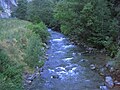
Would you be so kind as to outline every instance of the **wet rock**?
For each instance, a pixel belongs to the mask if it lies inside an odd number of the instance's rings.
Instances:
[[[77,55],[75,54],[77,53],[72,53],[73,56]]]
[[[51,78],[58,79],[59,77],[59,75],[52,75]]]
[[[105,79],[105,85],[110,88],[113,88],[114,87],[114,83],[112,77],[110,76],[106,76]]]
[[[80,62],[87,62],[89,60],[83,59],[81,59]]]
[[[120,88],[120,82],[116,81],[114,82],[115,86],[119,86]]]
[[[36,74],[34,74],[30,75],[27,79],[27,80],[32,81],[36,78]]]
[[[42,71],[45,69],[41,68],[39,70],[40,72],[44,72]]]
[[[77,54],[81,56],[82,53],[79,53]]]
[[[91,47],[87,48],[87,51],[91,52],[92,50],[93,52],[94,48],[89,48]]]
[[[43,57],[47,60],[48,60],[48,56]]]
[[[112,67],[111,66],[109,70],[111,73],[115,71],[116,70]]]
[[[28,84],[32,84],[32,81],[30,80],[26,80],[27,85]]]
[[[91,70],[95,70],[96,68],[97,67],[93,64],[91,64],[90,67]]]
[[[45,43],[42,44],[44,45],[42,46],[47,47],[47,44]]]
[[[100,86],[100,90],[109,90],[107,86]]]

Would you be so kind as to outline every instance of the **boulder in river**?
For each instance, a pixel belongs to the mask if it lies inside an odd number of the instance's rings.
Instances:
[[[114,83],[112,77],[110,76],[106,76],[105,79],[105,85],[110,88],[113,88],[114,87]]]

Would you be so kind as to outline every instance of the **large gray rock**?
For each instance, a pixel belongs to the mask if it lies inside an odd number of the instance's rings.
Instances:
[[[0,12],[0,18],[6,18],[11,17],[11,13],[12,13],[11,7],[13,6],[17,7],[17,3],[16,0],[0,0],[0,8],[1,6],[3,10],[1,14]]]
[[[114,83],[112,77],[110,76],[106,76],[105,79],[105,85],[110,88],[113,88],[114,87]]]
[[[9,18],[9,15],[7,13],[3,12],[1,13],[0,14],[0,18]]]

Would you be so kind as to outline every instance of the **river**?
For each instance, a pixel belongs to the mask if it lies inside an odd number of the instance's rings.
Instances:
[[[83,46],[79,47],[78,47],[70,42],[69,39],[62,34],[58,32],[53,31],[50,29],[48,29],[49,32],[51,36],[49,40],[49,49],[47,50],[48,60],[46,60],[45,64],[43,67],[43,71],[39,77],[37,77],[27,89],[28,90],[100,90],[100,86],[104,84],[103,81],[104,83],[103,77],[99,76],[99,75],[96,71],[92,70],[91,71],[90,65],[94,63],[95,64],[100,66],[101,65],[105,63],[105,56],[100,54],[94,54],[96,53],[90,54],[83,54],[81,53],[85,50]]]

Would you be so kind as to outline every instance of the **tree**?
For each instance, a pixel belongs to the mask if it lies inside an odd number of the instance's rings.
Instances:
[[[88,43],[94,47],[100,48],[106,48],[111,54],[111,56],[115,54],[117,51],[116,39],[118,35],[118,29],[117,24],[118,26],[118,20],[117,22],[116,18],[112,17],[111,11],[109,7],[108,6],[108,1],[106,0],[63,0],[65,1],[60,1],[57,6],[56,11],[55,17],[59,20],[61,24],[61,28],[63,33],[69,36],[73,39],[77,40],[79,42],[82,40]]]
[[[28,15],[27,19],[30,21],[35,22],[40,22],[41,19],[46,25],[49,25],[53,18],[53,6],[54,6],[52,2],[49,0],[34,0],[30,3],[29,4],[27,8],[27,17]]]
[[[27,8],[27,0],[18,0],[18,6],[15,12],[14,13],[15,16],[20,19],[26,20],[26,16]]]

